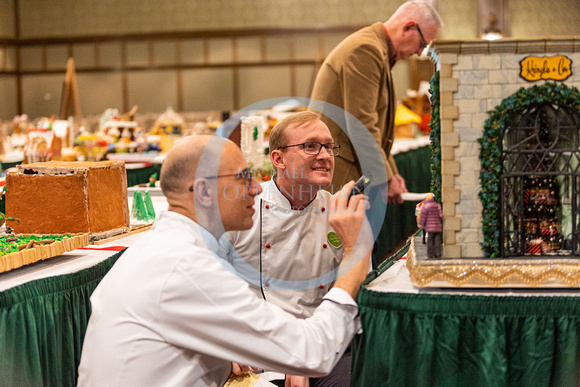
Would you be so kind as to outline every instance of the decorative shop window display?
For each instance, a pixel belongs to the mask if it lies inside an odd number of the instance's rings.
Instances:
[[[514,118],[511,126],[507,128],[503,145],[502,209],[503,243],[504,257],[528,255],[559,255],[568,256],[580,254],[579,237],[580,226],[578,217],[573,210],[579,203],[573,203],[573,198],[578,196],[580,188],[579,159],[579,141],[578,130],[580,119],[577,114],[573,114],[564,107],[544,103],[533,107]]]

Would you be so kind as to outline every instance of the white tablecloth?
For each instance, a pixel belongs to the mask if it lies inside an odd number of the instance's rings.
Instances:
[[[409,272],[406,266],[406,259],[401,259],[370,283],[367,287],[367,289],[378,292],[391,293],[433,294],[466,295],[501,296],[561,296],[580,297],[580,289],[566,288],[504,288],[500,287],[494,288],[481,288],[453,287],[451,284],[449,288],[420,288],[412,283]]]
[[[145,235],[150,231],[144,231],[139,233],[130,235],[101,245],[94,245],[88,246],[92,250],[84,249],[79,249],[42,261],[4,273],[0,273],[0,292],[8,289],[35,280],[60,275],[72,273],[93,266],[102,261],[115,254],[117,251],[102,250],[107,247],[116,246],[128,247],[134,242]],[[151,192],[152,200],[156,213],[162,210],[166,210],[168,206],[166,198],[158,193]],[[129,209],[131,209],[132,199],[132,194],[129,197]]]

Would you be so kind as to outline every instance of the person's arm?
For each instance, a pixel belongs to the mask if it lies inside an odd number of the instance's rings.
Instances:
[[[198,249],[199,256],[187,256],[187,252],[183,252],[184,257],[172,272],[172,276],[165,281],[163,291],[157,301],[158,309],[153,327],[163,340],[178,347],[228,361],[233,361],[262,369],[273,370],[295,375],[312,376],[322,376],[330,372],[345,351],[353,336],[360,328],[357,305],[353,298],[364,277],[358,270],[349,270],[325,296],[321,304],[309,319],[299,319],[273,304],[258,298],[251,292],[246,282],[230,273],[215,259],[210,251]],[[350,209],[355,208],[356,217],[346,212],[344,217],[339,217],[336,223],[346,230],[343,223],[360,224],[364,215],[364,206],[356,207],[364,201],[359,198],[351,201]],[[343,244],[350,246],[351,256],[355,256],[351,237],[344,237]],[[334,207],[345,211],[344,200]],[[370,263],[361,261],[359,268]],[[344,188],[348,191],[352,187],[351,183]]]
[[[381,145],[381,139],[383,128],[379,127],[379,118],[377,110],[378,97],[381,86],[383,69],[385,65],[381,52],[377,47],[369,44],[362,44],[346,57],[339,76],[340,78],[342,98],[344,102],[344,109],[360,121],[376,141],[382,156],[382,162],[387,170],[388,179],[392,178],[393,174],[397,173],[396,166],[394,170],[391,162],[394,162],[391,155],[386,154]],[[346,130],[351,142],[355,142],[357,138],[356,130],[349,125],[347,120]],[[376,185],[384,182],[379,180],[374,176],[370,176]],[[359,142],[364,145],[362,138]]]
[[[429,210],[429,206],[424,204],[421,210],[420,218],[419,221],[419,225],[424,228],[427,218]]]
[[[354,185],[353,180],[344,186],[342,190],[337,193],[331,198],[329,211],[329,222],[339,237],[342,242],[345,254],[344,258],[339,269],[339,277],[336,281],[334,287],[343,289],[350,294],[353,299],[355,299],[361,283],[366,277],[369,271],[370,259],[373,245],[372,234],[365,215],[365,211],[368,203],[364,195],[361,194],[353,196],[348,200],[348,194],[352,189]],[[367,232],[360,232],[364,230]]]
[[[381,186],[381,196],[384,203],[395,205],[403,203],[402,193],[408,192],[405,182],[404,178],[398,174],[394,174],[387,184]]]
[[[343,289],[331,289],[311,318],[300,320],[277,306],[255,296],[248,288],[248,284],[221,267],[212,256],[208,256],[203,267],[197,269],[198,274],[191,273],[190,268],[177,269],[159,303],[159,333],[165,341],[178,347],[228,361],[251,365],[258,368],[305,376],[322,376],[330,372],[346,348],[360,324],[356,319],[358,308],[351,296]]]

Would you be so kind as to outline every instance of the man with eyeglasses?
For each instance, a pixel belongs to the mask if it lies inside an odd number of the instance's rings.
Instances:
[[[336,363],[359,327],[356,294],[368,271],[370,247],[357,248],[356,240],[360,227],[364,223],[365,201],[361,194],[347,200],[347,194],[353,183],[328,203],[329,220],[344,244],[345,257],[340,267],[342,274],[310,319],[302,320],[255,296],[244,281],[233,274],[234,270],[223,258],[218,241],[227,231],[248,229],[252,226],[255,196],[262,191],[256,180],[246,173],[248,165],[238,147],[230,141],[213,136],[190,136],[177,143],[168,154],[162,166],[161,188],[169,204],[168,210],[160,212],[151,231],[128,248],[106,275],[91,296],[92,311],[85,337],[79,370],[78,386],[223,386],[230,374],[246,370],[246,366],[233,368],[232,361],[264,368],[316,376],[328,373]]]
[[[381,150],[386,168],[387,181],[380,181],[385,177],[369,176],[374,185],[382,185],[381,194],[384,202],[390,204],[399,204],[403,202],[401,194],[407,192],[404,180],[399,174],[397,167],[390,152],[394,139],[394,122],[396,107],[396,99],[391,71],[397,61],[405,60],[414,54],[420,55],[431,40],[435,38],[443,23],[436,10],[428,3],[422,0],[411,0],[402,4],[385,23],[377,22],[350,35],[327,56],[318,73],[313,88],[311,98],[335,105],[350,113],[364,125],[375,139]],[[363,173],[353,144],[358,139],[355,129],[348,126],[342,128],[324,116],[325,111],[322,107],[323,120],[328,126],[335,141],[342,145],[341,153],[336,159],[336,169],[333,180],[333,190],[337,189],[349,181],[358,179]]]
[[[229,259],[239,276],[245,279],[257,296],[277,305],[296,316],[302,318],[310,317],[333,285],[336,275],[336,269],[343,258],[344,252],[341,242],[328,220],[328,209],[332,194],[323,190],[331,184],[335,165],[335,158],[340,154],[341,146],[334,141],[326,125],[317,113],[308,111],[294,114],[281,120],[272,130],[269,139],[271,158],[275,174],[273,179],[262,184],[262,193],[256,197],[254,223],[251,230],[228,233],[232,244],[227,246]],[[347,354],[328,377],[311,381],[310,386],[348,386],[350,381],[350,354]],[[297,376],[277,374],[268,376],[276,385],[308,386],[308,378]],[[372,236],[369,228],[365,235],[372,246]]]
[[[407,191],[404,179],[399,173],[391,151],[394,140],[395,128],[394,124],[397,100],[394,89],[394,81],[391,71],[397,61],[407,59],[414,54],[420,55],[431,40],[435,38],[443,23],[436,10],[427,2],[420,0],[411,0],[402,4],[386,22],[377,22],[352,34],[342,41],[326,58],[317,75],[311,96],[312,99],[327,102],[319,110],[335,141],[341,145],[341,152],[336,158],[336,166],[331,190],[335,191],[351,180],[356,180],[363,174],[360,162],[361,155],[357,155],[354,144],[358,144],[358,149],[365,145],[367,140],[360,132],[363,125],[374,138],[381,151],[386,171],[378,176],[367,174],[377,192],[371,192],[370,197],[371,206],[380,205],[380,200],[391,205],[397,205],[403,202],[402,194]],[[353,121],[345,114],[345,124],[342,128],[325,115],[328,104],[338,106],[356,118],[361,123],[357,125],[349,124]],[[380,232],[373,258],[374,266],[383,260],[381,252],[385,250],[381,243],[387,238]],[[318,109],[317,102],[313,101],[310,108]],[[393,220],[385,218],[385,222]],[[383,232],[388,229],[383,227]]]

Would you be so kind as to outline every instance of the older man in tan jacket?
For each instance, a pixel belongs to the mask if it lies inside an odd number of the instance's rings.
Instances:
[[[396,61],[406,59],[414,54],[420,55],[429,42],[435,38],[442,23],[441,19],[435,9],[425,1],[412,0],[404,3],[385,23],[378,22],[355,32],[338,45],[324,61],[315,81],[311,98],[336,105],[352,115],[368,130],[379,146],[387,173],[370,176],[373,185],[381,185],[381,194],[383,201],[392,204],[402,204],[401,194],[407,191],[404,180],[399,174],[393,158],[390,153],[394,138],[394,119],[396,107],[396,101],[391,70]],[[336,191],[350,180],[356,180],[362,175],[361,152],[357,152],[357,142],[362,145],[367,140],[353,122],[347,118],[342,128],[328,117],[324,120],[330,130],[335,141],[341,145],[341,154],[337,156],[332,190]],[[317,109],[314,102],[310,107],[326,115],[326,108]]]

